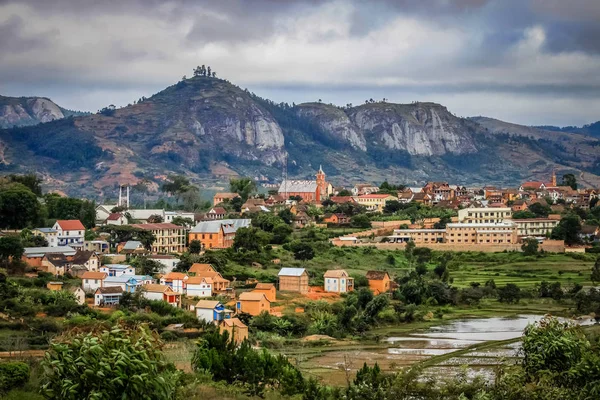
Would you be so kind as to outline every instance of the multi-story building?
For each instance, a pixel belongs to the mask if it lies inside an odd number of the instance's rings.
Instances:
[[[36,228],[32,230],[32,234],[37,236],[41,236],[45,238],[48,243],[48,247],[57,247],[58,245],[58,231],[52,228]]]
[[[138,224],[130,225],[136,228],[151,231],[155,237],[155,240],[152,245],[151,250],[154,253],[183,253],[186,248],[186,232],[184,227],[169,223],[149,223],[147,224]]]
[[[235,234],[239,228],[251,226],[251,219],[224,219],[226,220],[207,221],[201,222],[192,229],[189,234],[189,241],[196,240],[200,241],[203,248],[207,249],[218,248],[227,248],[232,246],[235,238]]]
[[[52,228],[53,230],[57,231],[57,246],[70,246],[74,248],[83,248],[85,228],[79,220],[57,220]]]
[[[517,243],[518,239],[517,231],[517,227],[515,223],[511,221],[505,221],[501,222],[497,222],[483,223],[479,222],[469,223],[450,223],[446,225],[446,232],[444,242],[448,243],[477,244],[512,244]]]
[[[417,244],[440,243],[463,244],[514,244],[518,242],[518,233],[517,224],[511,218],[511,208],[473,208],[458,210],[459,222],[447,224],[445,229],[396,229],[393,235],[387,238],[392,242],[407,242],[412,240]]]
[[[507,219],[511,219],[512,217],[511,208],[498,207],[500,208],[467,208],[458,211],[458,223],[490,223],[501,222]]]
[[[382,212],[385,206],[388,201],[396,200],[397,202],[398,198],[388,194],[368,194],[355,197],[357,203],[365,207],[369,211],[373,211]]]
[[[546,236],[551,233],[553,229],[557,226],[560,221],[559,219],[537,218],[531,219],[517,219],[513,220],[517,226],[518,232],[518,236],[522,237],[535,236],[541,237]]]

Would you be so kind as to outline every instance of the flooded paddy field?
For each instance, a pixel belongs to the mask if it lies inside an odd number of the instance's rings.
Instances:
[[[459,320],[408,333],[399,331],[395,336],[393,329],[389,331],[389,336],[375,344],[363,345],[354,343],[349,345],[339,344],[323,347],[301,348],[289,349],[283,352],[293,359],[305,374],[315,376],[330,384],[344,385],[349,377],[353,377],[356,372],[365,362],[369,365],[378,364],[384,372],[393,372],[408,367],[419,364],[425,368],[424,376],[451,377],[459,373],[466,373],[468,377],[482,376],[487,379],[492,379],[495,367],[501,364],[514,363],[519,360],[520,339],[523,331],[528,324],[539,321],[543,316],[539,315],[520,315],[509,318],[483,318]],[[590,319],[577,322],[583,324],[590,324],[594,322]]]

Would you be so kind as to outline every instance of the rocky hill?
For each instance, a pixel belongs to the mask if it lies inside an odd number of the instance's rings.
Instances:
[[[88,113],[83,113],[62,108],[49,99],[42,97],[12,97],[0,96],[0,129],[33,125],[52,121],[75,115],[85,115]]]
[[[286,162],[289,175],[301,178],[312,176],[321,163],[333,183],[345,184],[354,181],[389,181],[413,184],[432,179],[468,184],[516,184],[525,179],[544,178],[553,170],[579,173],[589,185],[600,183],[596,173],[600,173],[600,141],[588,136],[530,128],[481,117],[469,119],[458,118],[441,105],[433,103],[396,104],[388,103],[370,103],[351,108],[341,108],[320,103],[309,103],[292,106],[268,101],[217,78],[195,77],[178,83],[136,104],[119,109],[106,109],[97,114],[56,119],[48,114],[49,123],[0,131],[0,172],[37,171],[46,177],[46,186],[68,192],[100,196],[111,194],[119,183],[134,184],[144,179],[158,183],[169,173],[183,173],[196,181],[223,180],[235,174],[263,177],[272,181],[278,180]]]

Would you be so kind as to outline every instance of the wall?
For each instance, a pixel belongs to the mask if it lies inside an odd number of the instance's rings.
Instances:
[[[516,251],[521,252],[521,244],[469,244],[447,243],[430,243],[428,244],[421,244],[417,247],[427,247],[433,250],[440,251],[460,251],[491,252]],[[374,246],[379,249],[386,250],[390,250],[405,249],[406,243],[361,243],[353,244],[346,242],[342,242],[338,240],[333,240],[332,244],[336,246],[346,246],[359,247]],[[561,253],[565,252],[564,242],[559,240],[547,240],[539,246],[546,252]]]

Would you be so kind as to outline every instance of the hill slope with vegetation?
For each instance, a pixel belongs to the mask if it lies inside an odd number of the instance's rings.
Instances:
[[[320,165],[339,183],[366,181],[380,182],[391,176],[398,176],[402,183],[417,184],[429,180],[445,180],[457,183],[515,185],[527,179],[547,179],[551,172],[585,174],[581,182],[590,185],[600,185],[599,140],[584,135],[531,128],[482,117],[466,119],[457,117],[441,105],[433,103],[396,104],[371,100],[362,105],[339,107],[318,102],[301,104],[273,103],[214,76],[198,74],[123,108],[107,107],[92,115],[72,116],[56,106],[56,113],[46,115],[44,124],[0,130],[0,170],[9,173],[36,171],[44,176],[46,187],[76,195],[86,193],[101,197],[123,183],[135,184],[143,180],[158,182],[169,173],[185,174],[194,181],[234,174],[278,180],[286,162],[289,176],[301,178],[312,177]]]

